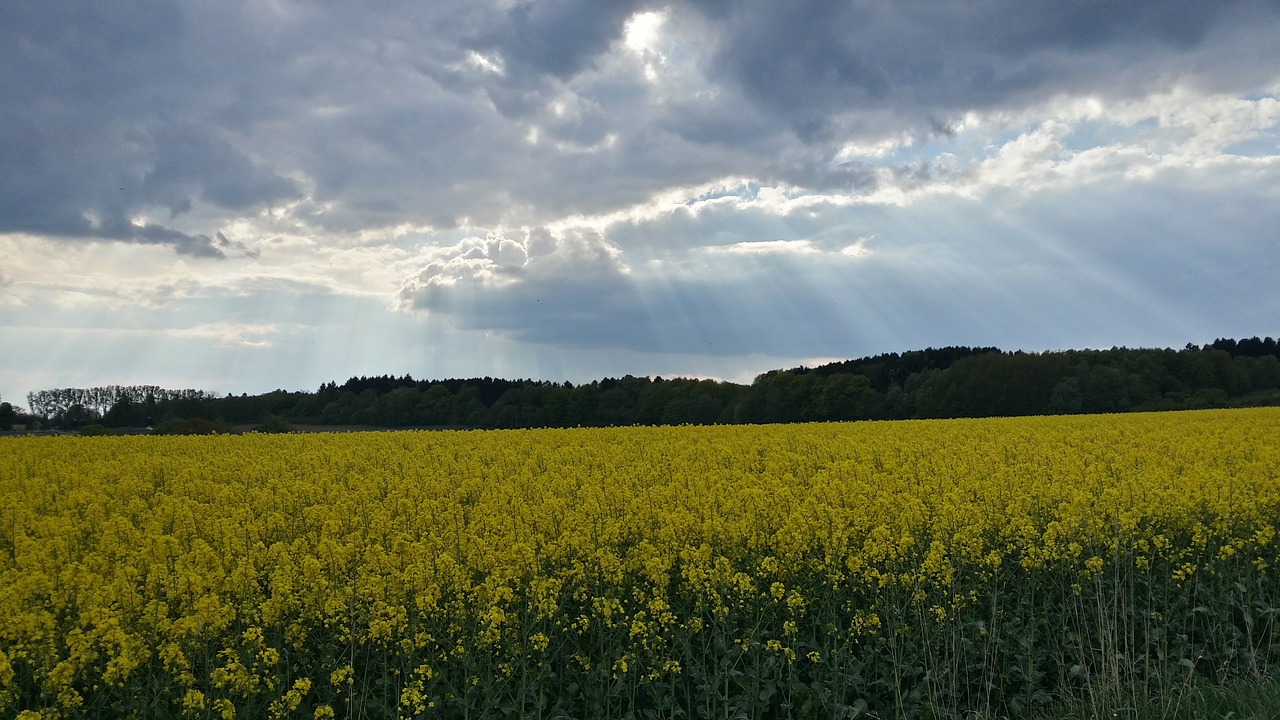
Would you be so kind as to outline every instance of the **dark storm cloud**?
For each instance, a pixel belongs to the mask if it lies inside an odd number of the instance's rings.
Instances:
[[[245,210],[295,196],[297,191],[294,183],[256,165],[221,136],[218,130],[204,125],[174,122],[159,126],[152,132],[147,150],[153,161],[143,177],[140,189],[145,201],[167,208],[174,216],[189,211],[193,199],[201,199],[230,210]]]
[[[1231,90],[1274,75],[1278,5],[1264,1],[1174,2],[840,2],[833,0],[650,3],[579,0],[503,3],[188,3],[139,0],[112,2],[0,2],[0,231],[168,244],[181,251],[214,255],[229,251],[215,239],[228,223],[268,208],[297,204],[297,220],[323,234],[420,222],[434,227],[541,224],[572,213],[607,212],[645,201],[656,193],[732,175],[850,193],[869,193],[883,174],[868,166],[834,161],[843,143],[905,131],[921,137],[946,137],[965,110],[1020,109],[1062,91],[1141,96],[1184,78]],[[671,72],[650,82],[620,44],[629,17],[646,8],[666,12],[662,55]],[[903,181],[929,178],[937,169],[925,164],[890,170]]]
[[[693,2],[718,20],[719,38],[710,73],[717,82],[740,88],[755,105],[768,108],[804,137],[817,142],[837,131],[881,130],[892,123],[904,123],[926,134],[947,128],[947,119],[966,110],[1021,105],[1064,91],[1083,91],[1111,95],[1148,90],[1172,78],[1207,71],[1192,60],[1203,44],[1212,41],[1237,61],[1214,69],[1219,86],[1238,88],[1274,72],[1274,46],[1265,39],[1275,30],[1280,11],[1275,3],[1245,0],[1207,3],[1196,0],[1123,2],[1104,0],[1066,3],[1011,0],[960,3],[811,0],[790,3],[752,2]],[[1224,26],[1234,37],[1212,39],[1214,32]],[[856,112],[860,117],[840,121],[834,115]]]
[[[233,141],[233,134],[217,111],[219,88],[210,78],[217,75],[216,64],[192,51],[202,30],[182,7],[171,3],[126,2],[116,3],[69,2],[65,3],[6,3],[0,7],[0,126],[0,232],[23,232],[69,238],[87,237],[169,245],[181,253],[217,257],[233,244],[223,238],[168,227],[168,223],[190,210],[194,200],[231,211],[242,211],[296,195],[293,183],[254,160]],[[167,211],[163,223],[134,219],[156,209]],[[233,59],[235,47],[220,50]]]
[[[527,67],[535,74],[548,73],[562,79],[568,79],[580,72],[618,38],[627,19],[640,3],[633,0],[613,2],[584,2],[580,0],[522,0],[504,14],[494,15],[493,25],[478,33],[474,43],[482,49],[499,51],[515,68]]]

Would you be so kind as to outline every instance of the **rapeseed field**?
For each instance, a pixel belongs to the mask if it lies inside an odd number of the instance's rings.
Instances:
[[[1266,674],[1280,662],[1276,525],[1280,522],[1280,408],[1096,416],[805,425],[185,437],[0,438],[0,716],[23,718],[853,718],[1026,715],[1060,701]]]

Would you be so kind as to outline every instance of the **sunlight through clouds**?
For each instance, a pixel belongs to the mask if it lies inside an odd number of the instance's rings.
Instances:
[[[645,80],[655,83],[658,79],[658,68],[665,64],[665,57],[658,48],[664,23],[666,19],[661,12],[642,12],[629,18],[624,28],[623,42],[626,48],[636,55],[643,64]]]
[[[273,324],[253,324],[214,323],[188,328],[170,331],[172,336],[180,338],[197,338],[212,339],[215,343],[215,347],[240,347],[263,348],[271,347],[274,343],[274,339],[286,331],[281,326]]]
[[[275,3],[249,9],[181,1],[153,10],[73,1],[71,6],[0,3],[0,342],[23,349],[0,359],[0,396],[23,396],[37,380],[104,384],[150,372],[228,392],[309,387],[356,373],[589,379],[625,373],[737,378],[815,358],[844,358],[952,344],[1034,349],[1182,344],[1277,333],[1280,189],[1280,9],[1248,0],[1044,6],[1001,3],[705,3],[398,3],[376,8]]]

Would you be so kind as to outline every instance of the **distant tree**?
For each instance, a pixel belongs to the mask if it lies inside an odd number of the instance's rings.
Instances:
[[[546,424],[555,427],[563,427],[572,425],[569,418],[572,395],[574,389],[572,385],[567,383],[563,386],[549,389],[546,394],[543,407]]]
[[[419,423],[428,426],[447,426],[453,413],[454,395],[445,384],[432,384],[422,395],[415,411]]]
[[[912,405],[912,398],[906,393],[901,385],[895,383],[890,385],[884,396],[882,418],[887,419],[906,419],[914,417],[914,409]]]
[[[231,426],[223,420],[210,420],[203,418],[176,418],[166,421],[156,428],[155,433],[163,435],[201,435],[230,434],[232,430]]]
[[[872,381],[866,376],[847,373],[829,375],[822,391],[820,406],[822,420],[864,420],[879,416],[882,404],[880,395],[872,389]]]
[[[1267,356],[1274,356],[1278,355],[1277,341],[1269,336],[1262,340],[1256,336],[1238,341],[1231,339],[1217,339],[1211,345],[1207,345],[1205,349],[1213,348],[1226,351],[1233,356],[1258,357]]]
[[[1273,355],[1236,359],[1241,362],[1250,381],[1250,386],[1253,391],[1280,388],[1280,359]]]
[[[153,396],[149,395],[140,402],[129,396],[122,396],[107,410],[102,419],[102,425],[109,427],[143,427],[153,425],[157,409],[155,401]]]
[[[713,424],[719,419],[721,412],[721,405],[711,393],[694,382],[685,382],[679,392],[668,402],[660,419],[662,425],[700,424]]]
[[[31,417],[0,403],[0,429],[21,421],[28,426],[75,428],[98,422],[108,427],[161,425],[164,431],[225,431],[219,422],[252,423],[274,415],[279,421],[382,426],[525,427],[705,423],[741,423],[1007,415],[1167,409],[1276,402],[1280,381],[1280,349],[1274,339],[1254,337],[1242,340],[1218,339],[1199,348],[1192,343],[1181,349],[1112,349],[1036,353],[1004,352],[992,347],[947,347],[885,354],[817,366],[767,371],[748,385],[685,378],[609,377],[587,384],[484,378],[427,380],[392,375],[352,377],[342,384],[324,382],[312,393],[278,390],[260,395],[217,396],[198,390],[170,390],[148,385],[41,390],[27,395]]]
[[[602,391],[599,396],[598,415],[602,422],[609,425],[631,425],[635,416],[635,399],[629,395],[625,388],[611,382],[609,387],[605,390],[605,383],[601,382]]]
[[[320,409],[322,407],[319,394],[310,394],[302,393],[292,408],[288,410],[287,414],[294,422],[313,423],[317,422]]]
[[[422,399],[422,392],[415,386],[400,386],[381,396],[372,424],[396,427],[403,427],[418,424],[420,420],[418,409]]]
[[[101,419],[98,413],[78,403],[74,403],[54,417],[54,421],[56,425],[63,428],[76,429],[90,423],[94,423]]]
[[[1078,378],[1072,376],[1061,379],[1052,390],[1049,406],[1049,412],[1056,414],[1072,414],[1081,412],[1083,404],[1083,395]]]
[[[354,392],[348,390],[342,392],[339,396],[327,402],[321,411],[319,419],[321,423],[333,425],[342,424],[349,424],[351,420],[352,409],[356,396]]]
[[[251,432],[266,433],[286,433],[293,432],[297,429],[285,419],[277,415],[269,414],[256,426],[251,429]]]
[[[200,390],[168,390],[154,386],[130,386],[111,385],[86,388],[62,388],[36,391],[28,394],[28,402],[32,414],[55,426],[76,427],[75,422],[82,422],[87,417],[95,421],[101,419],[115,407],[145,405],[144,413],[149,417],[158,416],[161,410],[171,417],[209,416],[210,403],[216,400],[213,395]],[[135,418],[126,418],[118,411],[111,422],[118,424],[142,424]]]
[[[17,418],[17,413],[14,407],[9,402],[0,402],[0,430],[11,430]]]
[[[1130,402],[1128,391],[1128,382],[1120,370],[1109,365],[1095,365],[1090,369],[1083,389],[1082,408],[1085,412],[1096,413],[1109,413],[1129,410]]]

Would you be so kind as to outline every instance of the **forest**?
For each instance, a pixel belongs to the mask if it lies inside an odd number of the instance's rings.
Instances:
[[[421,380],[408,376],[353,377],[340,384],[328,381],[313,392],[277,390],[259,395],[221,395],[199,390],[167,390],[154,386],[112,386],[42,390],[28,394],[28,414],[5,403],[0,407],[0,429],[98,430],[109,432],[127,428],[172,433],[227,432],[249,426],[261,431],[287,431],[299,426],[390,428],[494,428],[767,423],[1012,416],[1143,411],[1280,404],[1280,348],[1272,337],[1239,340],[1220,339],[1200,347],[1190,343],[1182,349],[1129,349],[1010,352],[991,347],[947,347],[878,355],[817,366],[774,370],[759,375],[748,385],[702,379],[647,377],[604,378],[587,384],[490,378]]]

